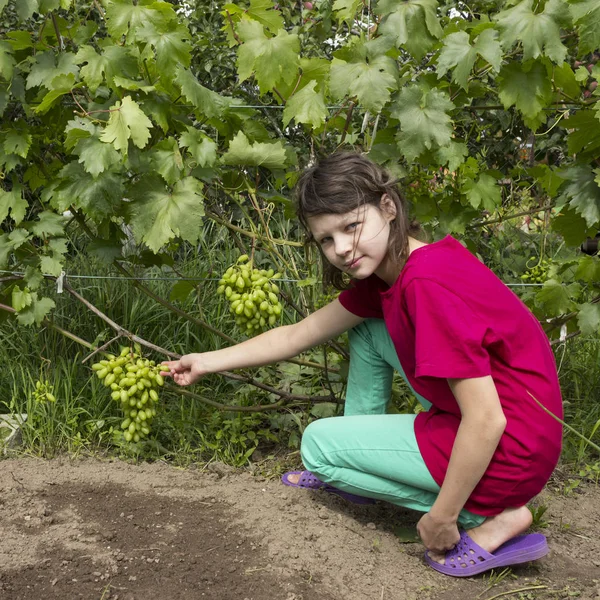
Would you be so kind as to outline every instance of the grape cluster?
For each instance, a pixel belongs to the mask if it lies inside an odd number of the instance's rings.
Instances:
[[[217,293],[224,295],[230,303],[230,311],[235,317],[236,324],[242,332],[251,335],[262,332],[267,325],[274,326],[282,312],[282,306],[278,298],[279,287],[272,281],[281,277],[281,273],[275,273],[273,269],[261,270],[254,268],[247,255],[242,255],[238,259],[236,264],[229,267],[219,282]]]
[[[528,268],[527,271],[520,276],[521,280],[527,283],[544,283],[548,278],[548,274],[550,263],[550,261],[544,259],[539,261],[533,266]],[[534,258],[529,260],[535,260]]]
[[[157,388],[164,386],[164,380],[160,373],[170,370],[168,366],[156,363],[143,358],[136,352],[132,352],[130,348],[123,348],[119,357],[111,355],[92,366],[98,377],[108,387],[112,389],[111,398],[120,403],[125,418],[120,425],[126,442],[138,442],[149,434],[151,421],[156,414],[156,404],[159,398]]]
[[[57,401],[53,393],[53,386],[46,380],[37,380],[36,383],[34,393],[34,398],[37,403],[53,402]]]

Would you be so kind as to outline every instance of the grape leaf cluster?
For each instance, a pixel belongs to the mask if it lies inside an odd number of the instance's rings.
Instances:
[[[156,406],[159,399],[157,388],[164,386],[164,380],[160,373],[170,370],[168,366],[162,364],[158,365],[153,361],[143,358],[136,352],[132,352],[130,348],[123,348],[119,357],[111,355],[92,366],[98,377],[108,387],[112,390],[111,396],[114,401],[119,402],[125,418],[120,425],[126,442],[137,442],[149,435],[151,422],[156,414]]]
[[[527,271],[520,276],[521,280],[526,283],[544,283],[548,278],[548,273],[551,262],[546,259],[538,261],[534,266],[528,268]]]
[[[241,331],[248,335],[253,335],[264,331],[267,326],[274,326],[282,312],[282,306],[278,296],[279,287],[272,281],[281,278],[281,273],[275,272],[272,268],[267,270],[254,268],[247,255],[241,255],[238,259],[236,264],[229,267],[220,280],[217,292],[225,296],[230,304],[229,310],[235,317],[236,324]]]

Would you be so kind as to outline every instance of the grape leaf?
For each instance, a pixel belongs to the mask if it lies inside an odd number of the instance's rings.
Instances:
[[[60,172],[61,183],[53,189],[47,189],[47,201],[51,201],[51,206],[61,212],[68,210],[72,205],[80,209],[94,221],[99,222],[111,216],[119,213],[122,205],[124,192],[122,179],[118,174],[108,171],[102,172],[96,177],[84,170],[83,166],[73,160],[65,166]]]
[[[177,236],[191,243],[197,242],[201,233],[202,219],[204,215],[204,208],[200,182],[192,177],[186,177],[176,183],[171,192],[166,189],[160,180],[152,177],[141,181],[132,191],[135,200],[132,207],[132,217],[130,223],[137,241],[144,241],[155,254],[163,246]]]
[[[600,281],[600,261],[594,256],[584,255],[579,259],[576,272],[574,278],[588,283],[594,283]]]
[[[383,35],[393,39],[397,47],[404,46],[408,52],[418,60],[422,59],[425,55],[442,36],[443,32],[437,17],[437,10],[438,4],[436,0],[410,0],[399,2],[395,0],[381,0],[377,6],[376,12],[386,17],[381,25],[380,30]]]
[[[8,234],[4,233],[0,234],[0,268],[6,268],[10,253],[21,246],[30,239],[30,237],[27,231],[23,229],[15,229]]]
[[[95,93],[97,89],[104,79],[104,74],[107,68],[108,61],[106,57],[98,54],[94,48],[88,45],[84,45],[80,47],[75,59],[78,64],[88,63],[81,68],[80,75],[85,82],[92,93]]]
[[[27,285],[31,290],[35,290],[39,288],[44,280],[43,275],[39,269],[31,265],[26,267],[24,274],[24,280]]]
[[[553,98],[552,85],[548,77],[544,65],[538,62],[523,64],[512,62],[502,68],[497,78],[499,90],[499,97],[505,109],[514,105],[524,117],[525,124],[535,131],[545,119],[543,109],[550,104]]]
[[[335,0],[333,4],[333,10],[336,14],[337,19],[341,22],[351,22],[353,21],[359,7],[362,7],[362,0]]]
[[[184,25],[180,25],[166,32],[159,31],[154,27],[148,25],[136,32],[136,38],[145,41],[154,47],[156,54],[156,62],[159,73],[166,77],[170,77],[173,71],[178,67],[190,67],[192,47],[188,40],[190,36],[188,29]]]
[[[560,28],[569,24],[570,18],[568,7],[563,0],[548,0],[544,6],[544,10],[540,13],[536,13],[533,9],[533,0],[524,0],[515,6],[499,13],[495,18],[502,28],[501,39],[506,46],[511,47],[516,42],[522,42],[524,61],[544,55],[559,64],[565,60],[567,49],[562,42]]]
[[[127,153],[128,141],[130,138],[137,147],[141,148],[145,147],[150,137],[149,129],[153,126],[151,122],[136,102],[133,101],[130,96],[126,96],[122,101],[117,101],[115,105],[111,107],[111,111],[108,124],[100,138],[103,142],[112,143],[117,150],[123,150]]]
[[[38,220],[31,225],[31,232],[38,237],[55,236],[64,235],[64,228],[63,224],[64,220],[62,216],[50,211],[44,210],[38,214]]]
[[[569,134],[567,142],[568,150],[569,154],[578,154],[580,158],[588,157],[594,160],[598,155],[598,148],[600,148],[600,121],[596,118],[592,109],[581,109],[564,121],[564,127],[568,128]]]
[[[282,141],[278,141],[270,143],[265,143],[257,142],[251,145],[243,132],[239,131],[230,143],[228,151],[222,157],[222,163],[228,165],[255,166],[262,166],[271,169],[279,169],[284,167],[287,161],[287,155]]]
[[[32,300],[31,305],[19,312],[17,316],[18,322],[22,325],[30,326],[34,324],[40,325],[47,314],[55,307],[55,303],[52,299],[44,297],[39,299],[38,298],[37,292],[31,292]]]
[[[186,147],[198,165],[202,167],[208,167],[213,166],[217,158],[217,144],[205,134],[189,125],[186,132],[181,133],[179,142],[179,146],[183,148]]]
[[[328,114],[324,99],[323,93],[315,91],[317,81],[313,80],[311,82],[293,95],[286,103],[283,113],[283,122],[284,126],[288,125],[292,118],[298,123],[303,123],[310,124],[315,129],[321,126],[325,121]]]
[[[458,32],[448,35],[444,40],[444,46],[439,56],[437,66],[438,78],[444,76],[448,70],[454,69],[452,79],[466,90],[468,86],[468,78],[478,55],[484,58],[497,73],[500,69],[502,58],[502,50],[497,37],[497,32],[493,29],[485,29],[478,35],[474,44],[470,44],[469,35],[465,32]]]
[[[183,168],[183,160],[177,142],[174,138],[170,137],[163,140],[154,146],[151,151],[151,161],[156,172],[162,176],[168,184],[172,185],[176,182],[180,180]]]
[[[26,89],[30,89],[38,86],[43,86],[51,90],[51,85],[54,79],[60,75],[67,75],[70,73],[77,77],[79,71],[76,60],[76,55],[72,53],[68,52],[59,53],[58,59],[58,63],[55,62],[55,53],[51,51],[43,53],[36,54],[36,61],[33,65],[26,80]]]
[[[50,90],[44,97],[41,103],[33,110],[38,114],[42,114],[48,111],[55,103],[61,97],[82,85],[81,83],[75,85],[75,76],[71,73],[66,75],[64,74],[59,75],[53,79],[50,85]]]
[[[0,0],[0,15],[8,3],[9,0]]]
[[[300,42],[297,34],[291,34],[284,30],[279,30],[276,36],[268,38],[264,33],[262,25],[258,22],[243,18],[238,25],[238,36],[244,42],[238,49],[238,55],[237,64],[240,81],[246,81],[254,72],[261,94],[272,90],[281,82],[290,83],[297,79],[299,60]]]
[[[39,8],[38,4],[38,0],[17,0],[15,3],[18,17],[22,21],[30,18]]]
[[[201,114],[209,118],[220,117],[231,101],[201,85],[190,71],[185,69],[178,69],[174,82],[180,86],[182,94],[196,109]]]
[[[449,144],[441,147],[436,152],[436,156],[439,162],[439,165],[447,165],[449,171],[453,172],[463,163],[469,152],[466,144],[461,142],[456,142],[452,139]]]
[[[22,291],[19,285],[15,285],[12,292],[12,307],[18,312],[22,310],[31,304],[33,299],[30,292],[26,286]]]
[[[461,186],[461,190],[466,196],[469,202],[473,208],[478,209],[482,207],[486,210],[492,212],[501,204],[502,198],[500,189],[496,184],[496,180],[490,175],[486,173],[481,173],[477,179],[469,177],[464,180]]]
[[[4,151],[8,154],[16,154],[24,158],[26,158],[32,143],[32,137],[30,133],[26,131],[22,131],[19,129],[9,129],[5,135],[3,145]]]
[[[91,136],[80,139],[75,146],[74,153],[79,156],[79,163],[83,164],[86,171],[91,174],[96,179],[99,174],[117,164],[121,161],[121,156],[111,144],[103,143],[97,136]]]
[[[596,226],[600,221],[600,187],[594,180],[594,174],[592,170],[589,166],[580,165],[568,168],[561,174],[566,180],[564,187],[563,198],[569,200],[569,205],[577,211],[585,220],[589,227]]]
[[[335,97],[341,99],[346,95],[357,98],[362,107],[375,113],[380,112],[383,107],[391,99],[391,91],[397,89],[397,66],[395,61],[387,56],[377,56],[367,62],[367,58],[358,62],[347,62],[336,58],[332,60],[330,72],[330,92]]]
[[[64,144],[66,149],[70,151],[73,149],[79,140],[95,134],[97,129],[90,121],[77,117],[76,118],[68,122],[65,131],[66,135]]]
[[[6,191],[0,188],[0,224],[8,216],[9,212],[11,217],[17,226],[22,221],[25,216],[28,204],[23,195],[23,191],[22,187],[18,185],[14,185],[12,191]]]
[[[561,210],[559,214],[552,219],[551,224],[552,230],[558,232],[569,246],[578,246],[589,236],[593,236],[596,229],[590,229],[587,225],[586,220],[573,209],[566,207]]]
[[[582,55],[592,52],[600,48],[600,5],[597,0],[567,0],[570,5],[570,9],[574,22],[578,25],[579,41],[579,53]]]
[[[600,304],[585,303],[585,304],[579,306],[579,312],[577,316],[578,325],[583,335],[594,335],[600,333]]]
[[[404,88],[400,93],[397,101],[392,107],[391,112],[392,116],[400,121],[401,130],[398,136],[398,147],[409,162],[413,160],[426,150],[432,150],[449,144],[452,136],[452,121],[447,112],[455,107],[445,93],[435,88],[424,92],[418,85],[414,84]]]
[[[163,2],[152,2],[149,6],[147,2],[134,3],[133,0],[109,0],[109,4],[106,11],[106,19],[108,31],[112,38],[120,38],[129,31],[135,32],[147,25],[154,26],[161,29],[166,28],[171,21],[177,21],[177,15],[170,4]]]
[[[535,298],[536,304],[545,310],[550,315],[558,315],[570,312],[576,308],[571,296],[575,296],[580,292],[581,286],[577,284],[566,285],[554,279],[549,279],[544,284],[540,291],[536,293]]]
[[[250,0],[250,7],[244,12],[253,19],[259,22],[270,31],[275,33],[284,28],[284,21],[279,11],[274,10],[274,4],[269,0]]]
[[[0,74],[5,80],[9,81],[12,79],[14,67],[16,62],[12,54],[12,49],[10,45],[6,42],[1,41],[0,44]]]

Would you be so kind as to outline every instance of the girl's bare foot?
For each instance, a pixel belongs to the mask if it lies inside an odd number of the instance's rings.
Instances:
[[[487,518],[482,525],[468,530],[468,534],[474,542],[487,551],[492,553],[499,547],[510,539],[526,531],[530,526],[532,522],[532,516],[530,510],[525,506],[517,508],[508,508],[498,515]],[[445,555],[431,552],[428,554],[432,559],[441,564],[445,563]]]

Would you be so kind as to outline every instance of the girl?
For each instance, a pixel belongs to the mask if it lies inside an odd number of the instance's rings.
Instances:
[[[561,447],[561,425],[539,406],[538,401],[556,416],[562,417],[562,404],[554,358],[543,329],[527,308],[493,273],[451,236],[427,245],[416,238],[418,230],[408,219],[405,202],[389,175],[366,158],[355,154],[336,154],[305,171],[297,186],[297,215],[323,256],[324,282],[343,289],[345,274],[353,281],[336,300],[296,324],[277,328],[228,349],[199,354],[190,354],[170,363],[172,377],[179,385],[189,385],[208,373],[262,365],[291,357],[349,330],[350,366],[344,417],[314,421],[303,434],[301,453],[307,471],[285,473],[282,482],[296,487],[323,488],[358,503],[379,499],[424,512],[416,527],[427,551],[426,560],[434,569],[453,576],[469,576],[494,568],[541,558],[548,550],[544,535],[523,535],[533,520],[525,504],[541,491],[557,463]],[[425,410],[416,415],[386,415],[394,369],[404,377]]]

